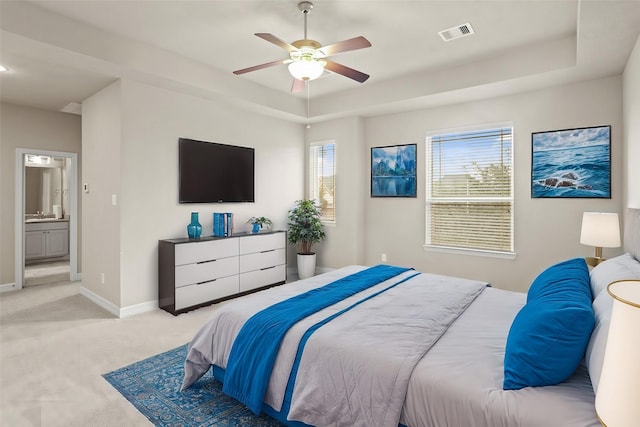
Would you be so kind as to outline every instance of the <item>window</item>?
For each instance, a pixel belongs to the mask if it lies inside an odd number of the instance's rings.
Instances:
[[[335,173],[336,169],[335,164],[336,159],[335,155],[336,147],[334,141],[327,142],[313,143],[310,146],[309,163],[309,198],[317,200],[319,204],[322,214],[322,221],[327,222],[335,222],[335,194],[336,184]]]
[[[431,247],[501,253],[513,253],[513,199],[512,126],[508,124],[504,126],[442,133],[428,135],[426,142],[426,192],[426,246]]]

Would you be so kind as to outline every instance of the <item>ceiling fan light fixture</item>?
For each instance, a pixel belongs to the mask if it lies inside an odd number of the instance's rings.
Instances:
[[[291,62],[288,66],[289,71],[292,76],[297,79],[305,81],[308,80],[313,80],[321,76],[324,70],[324,61],[310,60],[301,59],[297,61]]]

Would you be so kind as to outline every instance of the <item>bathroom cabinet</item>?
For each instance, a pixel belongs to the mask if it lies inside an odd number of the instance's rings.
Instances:
[[[285,283],[286,279],[286,234],[283,230],[270,232],[234,234],[230,237],[205,237],[197,239],[171,239],[159,241],[158,258],[159,288],[159,307],[175,315],[220,301],[269,287]]]
[[[41,261],[50,258],[61,258],[69,256],[69,221],[52,220],[48,222],[39,222],[31,223],[27,222],[25,225],[25,261]]]

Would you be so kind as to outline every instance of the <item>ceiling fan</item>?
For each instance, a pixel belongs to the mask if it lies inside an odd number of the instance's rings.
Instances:
[[[313,7],[312,3],[308,1],[303,1],[298,4],[298,8],[304,14],[304,39],[295,41],[290,44],[269,33],[256,33],[255,35],[284,49],[289,52],[289,58],[270,62],[235,71],[234,74],[238,75],[282,64],[288,64],[289,73],[294,77],[292,88],[292,94],[304,89],[306,82],[318,78],[326,70],[345,76],[361,83],[368,79],[369,75],[335,62],[326,58],[339,53],[370,47],[371,43],[365,38],[361,36],[324,46],[315,40],[307,39],[307,16]]]

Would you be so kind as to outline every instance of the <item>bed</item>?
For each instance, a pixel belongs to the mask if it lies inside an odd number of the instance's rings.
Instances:
[[[625,216],[625,254],[611,259],[584,273],[581,258],[552,266],[538,277],[553,281],[535,280],[528,294],[505,291],[477,281],[422,273],[389,266],[351,266],[240,298],[219,307],[190,343],[185,366],[184,390],[213,367],[213,374],[224,383],[224,391],[244,402],[255,413],[263,411],[289,426],[405,426],[409,427],[446,426],[600,426],[593,406],[606,342],[611,303],[605,288],[611,281],[640,278],[640,210],[629,210]],[[552,385],[518,386],[520,371],[511,369],[514,358],[516,365],[532,354],[520,353],[520,340],[536,343],[540,330],[527,331],[522,337],[515,330],[527,313],[539,316],[539,298],[545,308],[551,307],[550,300],[559,301],[557,280],[563,273],[568,295],[561,304],[570,304],[569,311],[581,313],[581,321],[553,321],[555,312],[543,313],[543,323],[571,327],[582,325],[579,354],[564,379]],[[529,375],[546,375],[546,366],[534,366],[555,354],[543,345],[541,354],[534,355]],[[314,307],[286,305],[292,300],[303,300],[313,293],[323,303]],[[279,308],[282,318],[271,323],[273,306]],[[561,350],[559,365],[570,358]],[[378,282],[368,278],[375,273],[383,276]],[[588,298],[577,308],[572,305],[581,298]],[[279,338],[269,334],[282,327]],[[260,329],[266,315],[268,328]],[[567,311],[565,305],[556,311]]]

